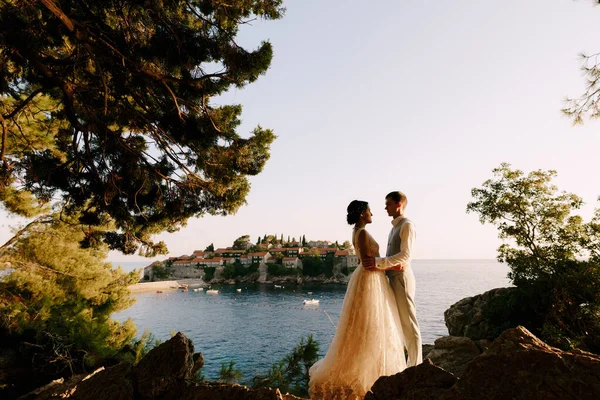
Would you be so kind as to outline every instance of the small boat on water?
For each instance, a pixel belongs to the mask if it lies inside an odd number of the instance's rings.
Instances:
[[[310,300],[305,299],[303,302],[304,305],[319,305],[319,300],[312,299]]]
[[[314,293],[312,292],[307,292],[307,294],[311,295]]]
[[[163,291],[161,290],[157,290],[156,293],[163,293]]]
[[[199,292],[204,290],[205,289],[201,287],[199,288],[194,288],[193,291],[195,292]]]
[[[282,288],[282,286],[280,285],[274,285],[275,288]]]
[[[219,290],[213,289],[209,289],[211,290],[207,290],[206,293],[209,294],[219,294]]]
[[[235,290],[238,292],[236,293],[240,293],[243,291],[241,290],[243,289],[239,288]]]

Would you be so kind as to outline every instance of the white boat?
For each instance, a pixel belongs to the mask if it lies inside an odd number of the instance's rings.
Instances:
[[[204,290],[204,288],[200,287],[202,288],[194,288],[193,291],[195,292],[199,292]]]
[[[274,285],[275,288],[282,288],[282,286],[280,285]]]
[[[242,291],[242,290],[243,289],[239,288],[235,290],[239,293],[243,292]]]
[[[311,295],[314,293],[312,292],[307,292],[307,294]]]
[[[219,290],[211,289],[209,290],[207,290],[206,293],[209,294],[219,294]]]
[[[306,300],[306,298],[303,302],[304,305],[319,305],[319,300],[312,299],[310,300]]]

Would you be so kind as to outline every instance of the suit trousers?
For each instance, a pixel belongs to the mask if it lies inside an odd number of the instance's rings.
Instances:
[[[420,330],[416,315],[415,293],[416,285],[412,269],[410,267],[402,271],[395,271],[388,276],[397,304],[408,354],[407,367],[414,366],[422,362],[422,344]]]

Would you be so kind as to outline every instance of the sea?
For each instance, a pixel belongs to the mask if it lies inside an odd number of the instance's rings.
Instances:
[[[166,341],[176,332],[182,332],[193,341],[196,351],[202,352],[205,362],[202,372],[207,379],[217,379],[222,364],[234,361],[235,367],[243,373],[242,383],[249,383],[253,376],[266,373],[272,365],[280,361],[296,346],[300,339],[312,335],[320,345],[320,354],[325,354],[332,340],[344,297],[346,286],[331,284],[239,284],[235,285],[213,285],[212,289],[219,289],[219,294],[213,295],[202,292],[165,291],[161,293],[147,292],[135,294],[136,302],[132,307],[112,315],[115,320],[124,321],[130,318],[136,323],[139,337],[146,330],[159,340]],[[461,299],[482,293],[493,288],[511,286],[507,277],[508,267],[494,260],[414,260],[412,264],[417,284],[416,305],[424,344],[433,344],[436,339],[448,334],[443,315],[445,310]],[[141,267],[143,263],[118,263],[126,270]],[[303,304],[304,299],[319,299],[319,306],[308,306]]]

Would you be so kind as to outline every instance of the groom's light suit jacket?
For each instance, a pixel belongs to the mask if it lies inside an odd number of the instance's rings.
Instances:
[[[415,225],[408,219],[401,215],[392,221],[393,227],[388,238],[386,258],[376,258],[376,265],[380,268],[387,268],[397,265],[401,265],[405,268],[401,271],[393,270],[386,271],[395,297],[399,312],[408,355],[407,366],[413,366],[422,362],[422,354],[420,330],[416,316],[415,293],[415,280],[411,265],[411,250],[416,237]]]

